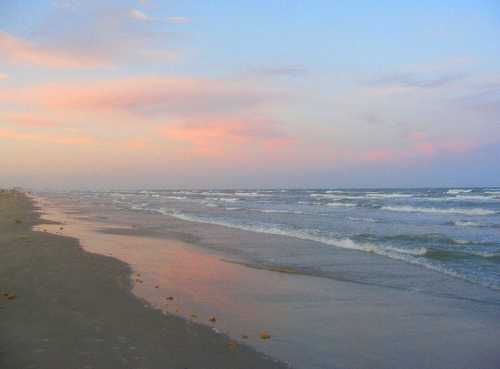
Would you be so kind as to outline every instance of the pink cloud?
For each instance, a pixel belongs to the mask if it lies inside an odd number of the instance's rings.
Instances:
[[[3,117],[1,115],[0,118],[1,120],[7,123],[10,123],[18,125],[38,127],[49,127],[58,125],[58,123],[50,119],[46,118],[42,115],[17,114],[10,114],[12,115],[7,115]]]
[[[385,148],[371,149],[366,151],[357,158],[362,162],[405,162],[403,161],[419,158],[430,158],[434,156],[468,152],[474,149],[478,146],[476,143],[464,143],[463,141],[451,140],[443,142],[432,142],[427,140],[423,137],[419,137],[415,142],[404,148]]]
[[[170,140],[189,143],[197,151],[209,154],[220,154],[234,148],[241,149],[245,146],[254,145],[258,145],[265,149],[274,150],[278,150],[288,146],[294,143],[293,139],[280,130],[278,125],[274,123],[257,119],[253,120],[249,119],[229,119],[225,119],[205,120],[181,122],[165,126],[160,130],[164,137]]]
[[[427,137],[425,133],[420,131],[413,131],[415,132],[411,132],[409,135],[410,140],[415,141],[421,141],[426,139]]]
[[[397,150],[385,148],[380,148],[382,149],[376,149],[368,150],[360,156],[361,161],[375,162],[388,161],[398,158],[400,153]]]
[[[48,143],[54,144],[75,145],[91,145],[95,144],[99,141],[89,136],[79,135],[67,135],[55,133],[43,133],[22,132],[10,129],[0,128],[0,139],[2,139],[10,141],[14,140],[19,141],[30,141]]]
[[[150,17],[143,12],[139,10],[135,9],[132,9],[130,12],[130,16],[135,19],[141,21],[149,21],[150,19]]]
[[[34,44],[28,41],[18,38],[4,32],[0,32],[0,52],[4,58],[12,63],[19,63],[54,68],[91,68],[109,65],[107,61],[101,59],[94,56],[72,53],[62,50],[54,49]]]
[[[184,118],[186,114],[200,115],[226,113],[235,111],[254,110],[267,105],[277,103],[280,98],[280,93],[274,90],[248,83],[234,81],[186,78],[166,76],[143,77],[108,80],[87,81],[84,85],[80,82],[71,82],[55,84],[50,84],[18,89],[8,89],[0,90],[0,100],[19,103],[23,105],[30,104],[39,105],[55,109],[87,110],[96,112],[117,111],[140,113],[144,115],[176,115]]]

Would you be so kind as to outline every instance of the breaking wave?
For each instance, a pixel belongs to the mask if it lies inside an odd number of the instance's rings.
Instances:
[[[479,208],[430,208],[424,207],[402,206],[384,206],[380,209],[385,210],[403,212],[412,212],[427,213],[450,214],[459,214],[475,216],[480,216],[493,215],[498,213],[492,210]]]

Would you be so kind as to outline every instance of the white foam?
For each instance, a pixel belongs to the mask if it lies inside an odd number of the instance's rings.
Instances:
[[[388,246],[379,246],[368,242],[362,243],[358,243],[349,238],[330,238],[322,236],[318,236],[307,232],[295,230],[289,230],[276,227],[271,227],[252,225],[235,224],[220,220],[202,218],[175,211],[164,211],[160,210],[163,214],[172,216],[186,221],[203,223],[219,225],[252,232],[292,237],[305,240],[313,241],[346,249],[375,253],[381,255],[401,260],[406,256],[422,256],[427,253],[427,249],[423,248],[415,249],[404,249]]]
[[[493,215],[498,213],[492,210],[479,208],[472,208],[468,209],[464,208],[428,208],[424,207],[402,206],[384,206],[380,209],[391,211],[408,212],[435,213],[440,214],[461,214],[475,216],[480,216]]]
[[[165,196],[169,199],[178,200],[185,200],[188,198],[185,196]]]
[[[367,197],[372,198],[409,198],[415,196],[411,194],[391,193],[369,193],[368,192]]]
[[[235,192],[235,194],[234,195],[242,197],[254,197],[265,196],[269,196],[268,194],[264,194],[256,192]]]
[[[421,197],[417,198],[420,200],[429,201],[493,201],[498,199],[493,196],[475,195],[455,195],[457,196],[435,197]]]
[[[309,195],[311,197],[317,197],[321,198],[338,200],[349,199],[359,200],[364,198],[365,197],[361,196],[341,195],[329,194],[318,193],[314,193]]]
[[[485,258],[493,258],[500,257],[500,254],[496,253],[492,253],[476,251],[471,253],[472,255],[479,256]]]
[[[476,227],[481,226],[481,223],[477,222],[469,221],[462,221],[458,220],[460,221],[454,221],[453,224],[455,224],[457,226],[472,227]]]
[[[198,193],[191,191],[187,191],[182,190],[178,191],[175,191],[171,192],[172,194],[179,195],[189,195],[196,194]]]
[[[250,209],[250,210],[259,212],[264,213],[274,213],[291,214],[305,214],[304,212],[300,211],[287,210],[275,209]]]
[[[482,201],[490,201],[495,200],[495,197],[491,196],[477,195],[458,195],[453,199],[459,200],[463,200]]]
[[[462,193],[468,193],[472,191],[472,189],[451,189],[446,192],[449,194],[454,194],[454,195]]]
[[[335,207],[355,207],[358,205],[351,203],[347,203],[331,202],[333,203],[329,203],[325,204],[328,206]]]
[[[493,195],[500,196],[500,191],[485,191],[484,193],[491,195]]]

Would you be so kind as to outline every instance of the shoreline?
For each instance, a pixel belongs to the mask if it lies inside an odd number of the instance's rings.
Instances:
[[[0,286],[3,292],[15,295],[13,299],[1,299],[0,346],[0,366],[11,369],[40,368],[54,369],[109,368],[205,368],[209,367],[224,368],[286,368],[284,364],[258,353],[248,346],[232,344],[228,337],[214,332],[208,327],[164,313],[141,300],[131,293],[131,267],[116,258],[86,252],[75,238],[32,230],[33,226],[48,223],[40,218],[40,211],[26,195],[16,192],[0,193]]]
[[[205,322],[210,314],[217,314],[217,328],[237,341],[243,334],[251,336],[245,342],[271,356],[291,363],[296,368],[323,368],[327,367],[370,368],[404,367],[409,368],[490,368],[500,361],[492,340],[500,339],[498,294],[480,287],[471,289],[466,297],[453,295],[468,286],[465,282],[380,256],[342,250],[336,251],[338,273],[332,278],[256,268],[246,260],[247,255],[235,253],[224,247],[236,242],[240,247],[251,248],[284,242],[291,247],[313,245],[300,240],[247,232],[178,220],[169,217],[103,207],[84,209],[81,205],[56,203],[46,207],[58,208],[70,222],[63,231],[77,236],[91,252],[110,253],[139,270],[145,282],[134,285],[134,292],[157,308],[191,320]],[[261,328],[269,328],[272,340],[261,342],[256,338]],[[418,279],[420,288],[407,289],[395,282]],[[171,294],[176,297],[174,304],[164,299]],[[489,296],[489,300],[473,300],[478,296]],[[389,285],[380,284],[376,281],[390,281]]]

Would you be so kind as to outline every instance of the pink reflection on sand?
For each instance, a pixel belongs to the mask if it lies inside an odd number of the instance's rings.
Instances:
[[[115,231],[134,229],[115,224],[98,222],[73,214],[68,214],[41,199],[36,199],[43,209],[43,219],[55,221],[63,224],[45,224],[35,227],[36,230],[78,238],[83,249],[89,252],[114,257],[129,264],[133,271],[131,277],[133,285],[132,292],[153,306],[166,312],[182,316],[187,319],[209,325],[237,339],[245,335],[245,342],[259,343],[259,332],[276,322],[277,315],[286,321],[286,312],[260,308],[255,296],[271,296],[273,292],[268,286],[282,284],[285,289],[288,283],[285,276],[278,273],[252,269],[224,261],[218,257],[181,240],[153,238],[140,236],[103,233],[98,230],[102,228],[111,228]],[[271,332],[274,340],[278,334],[277,329]],[[208,321],[211,316],[216,316],[216,322]]]

